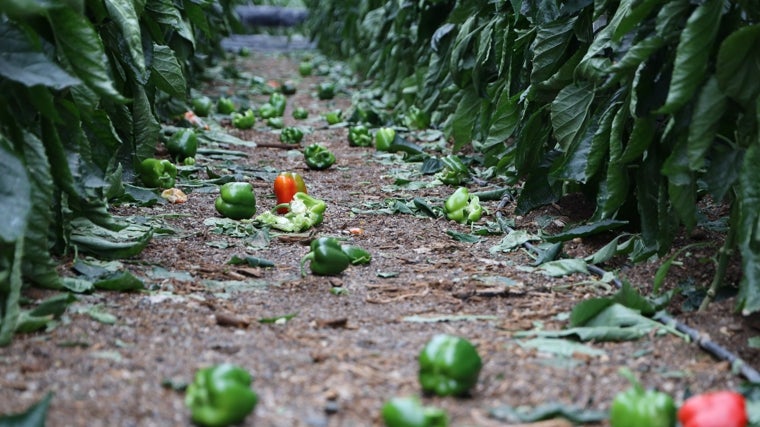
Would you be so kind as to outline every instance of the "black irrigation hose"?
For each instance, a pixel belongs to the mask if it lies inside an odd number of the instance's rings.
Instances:
[[[686,325],[663,311],[661,311],[653,316],[653,319],[667,326],[672,327],[689,337],[692,341],[697,343],[702,349],[719,360],[729,362],[733,368],[737,369],[740,375],[752,383],[760,383],[760,373],[735,354],[704,336],[697,330]],[[502,199],[498,206],[496,214],[502,228],[507,232],[515,231],[511,228],[503,224],[503,219],[500,211],[510,201],[511,195]],[[605,270],[595,265],[588,265],[587,268],[592,274],[602,277],[607,273]],[[535,254],[539,254],[541,250],[527,242],[522,244],[522,247]],[[613,277],[613,283],[618,289],[622,287],[622,283],[617,277]]]

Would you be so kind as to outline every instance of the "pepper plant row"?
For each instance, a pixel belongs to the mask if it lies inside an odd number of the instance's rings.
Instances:
[[[510,184],[523,183],[516,210],[520,214],[557,200],[566,193],[582,192],[597,204],[592,222],[613,219],[625,221],[641,230],[628,255],[636,261],[667,253],[680,226],[691,229],[699,223],[698,201],[705,196],[731,207],[725,247],[718,253],[718,264],[724,266],[732,250],[740,250],[744,272],[737,307],[747,313],[760,311],[760,250],[757,226],[760,216],[760,144],[758,131],[760,119],[760,83],[754,78],[760,69],[760,2],[756,0],[732,2],[721,0],[615,0],[564,2],[422,0],[397,2],[331,0],[306,2],[311,9],[310,27],[322,51],[350,59],[358,72],[374,79],[377,97],[409,125],[427,122],[443,128],[453,141],[454,152],[469,145],[482,155],[482,164]],[[714,285],[721,283],[720,267]]]
[[[107,212],[107,201],[123,192],[122,178],[131,179],[141,162],[152,156],[160,135],[160,117],[187,110],[188,80],[194,77],[219,49],[221,39],[235,23],[230,0],[190,1],[149,0],[136,2],[115,0],[95,1],[76,0],[33,2],[11,0],[0,3],[0,171],[0,296],[0,346],[9,342],[20,318],[19,299],[22,282],[56,290],[64,286],[51,255],[69,251],[73,233],[80,225],[116,230],[127,226]]]

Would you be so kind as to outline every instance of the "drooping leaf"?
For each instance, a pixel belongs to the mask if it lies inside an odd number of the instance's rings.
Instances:
[[[572,84],[567,86],[559,92],[551,105],[551,121],[554,131],[554,135],[558,143],[561,147],[566,149],[583,135],[586,124],[589,117],[589,110],[594,98],[594,92],[591,84],[588,83],[584,84]]]
[[[571,259],[563,259],[545,262],[537,267],[537,271],[548,276],[555,277],[560,277],[577,273],[588,274],[587,264],[581,259],[569,258]]]
[[[678,110],[693,98],[694,94],[704,79],[712,46],[715,40],[718,31],[724,0],[707,0],[696,8],[689,18],[680,36],[680,40],[677,48],[671,81],[666,102],[658,111],[662,113],[672,113]]]
[[[760,168],[756,165],[760,165],[760,139],[747,148],[739,178],[738,196],[740,201],[739,208],[739,217],[736,231],[738,243],[742,258],[742,266],[743,276],[741,280],[737,306],[745,316],[760,310],[760,185]],[[757,101],[757,114],[760,118],[760,101]]]
[[[566,241],[581,237],[585,237],[622,227],[629,223],[626,221],[611,219],[604,219],[593,223],[580,226],[549,236],[545,236],[545,240],[551,242]]]
[[[8,243],[16,241],[23,235],[26,228],[31,208],[30,192],[31,188],[25,167],[21,160],[10,148],[10,142],[6,140],[4,136],[0,134],[0,170],[4,171],[0,175],[0,218],[4,218],[0,223],[0,241]]]
[[[567,47],[574,34],[573,33],[574,26],[576,21],[576,17],[566,17],[539,26],[534,40],[530,49],[533,55],[532,67],[530,81],[534,83],[542,82],[547,79],[558,70],[562,63],[561,59],[566,53]]]
[[[760,83],[756,80],[760,70],[760,53],[756,47],[760,42],[760,24],[742,26],[723,40],[718,53],[716,68],[716,75],[720,89],[729,97],[737,101],[747,108],[753,108],[753,102],[760,92]]]
[[[151,71],[150,78],[155,83],[158,88],[171,95],[183,99],[186,95],[186,82],[180,65],[171,48],[167,46],[154,44],[153,49],[153,60],[150,67]]]
[[[144,289],[145,287],[142,281],[129,272],[125,271],[121,271],[106,275],[93,282],[94,287],[98,289],[117,291],[131,291]]]
[[[693,112],[688,134],[688,157],[690,169],[696,171],[703,167],[705,162],[705,155],[713,142],[716,136],[717,131],[725,112],[727,102],[726,97],[719,87],[718,81],[715,77],[711,77],[702,88]]]
[[[486,145],[494,143],[502,142],[512,136],[519,123],[519,95],[509,97],[509,91],[505,89],[502,92],[497,101],[496,106],[491,116],[487,137],[485,143]]]
[[[469,90],[464,92],[454,113],[451,129],[451,134],[454,139],[454,146],[452,151],[457,152],[467,144],[471,143],[472,139],[473,126],[477,118],[477,112],[480,108],[482,102],[475,91]]]
[[[132,0],[103,0],[112,21],[119,29],[121,34],[120,41],[125,45],[131,60],[131,68],[136,69],[138,81],[144,82],[146,73],[145,58],[143,48],[140,24],[138,19],[138,15],[135,9],[135,2]]]
[[[53,396],[53,392],[48,392],[42,399],[30,407],[22,413],[9,415],[0,416],[0,427],[40,427],[44,426],[46,422],[48,409]]]

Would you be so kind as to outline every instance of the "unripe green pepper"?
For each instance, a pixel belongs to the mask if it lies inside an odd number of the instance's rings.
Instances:
[[[235,128],[240,129],[248,129],[252,128],[255,124],[256,118],[252,110],[248,109],[242,114],[236,112],[232,113],[232,123]]]
[[[339,110],[334,110],[329,112],[324,115],[325,119],[329,125],[333,125],[341,122],[342,118],[342,111],[338,109]]]
[[[284,126],[284,121],[282,117],[272,117],[268,119],[267,120],[266,125],[274,129],[282,129]]]
[[[230,98],[222,97],[218,99],[216,107],[218,114],[230,114],[236,110],[237,108],[234,103]]]
[[[205,96],[198,96],[200,97],[193,98],[191,102],[194,113],[198,116],[204,117],[210,114],[213,106],[213,102],[209,97]]]
[[[459,337],[443,334],[434,336],[425,346],[418,357],[419,367],[418,378],[424,393],[433,393],[439,396],[465,396],[476,383],[482,366],[482,361],[475,347],[468,341]]]
[[[384,127],[377,130],[375,137],[375,146],[378,151],[388,151],[390,147],[394,141],[396,134],[395,130],[391,128]]]
[[[352,146],[366,147],[372,145],[372,137],[369,132],[369,129],[365,126],[360,124],[354,126],[349,129],[348,136],[349,145]]]
[[[311,169],[318,170],[323,170],[328,168],[334,164],[336,160],[335,156],[331,151],[321,144],[316,143],[305,147],[303,154],[306,165]]]
[[[280,117],[284,115],[284,112],[286,108],[287,100],[285,96],[281,93],[276,92],[271,94],[268,103],[274,107],[276,117]]]
[[[304,134],[300,128],[296,127],[285,127],[280,134],[280,141],[287,144],[296,144],[300,143],[303,138]]]
[[[284,82],[283,83],[280,88],[280,91],[285,95],[292,95],[296,93],[297,89],[296,84],[292,81],[289,80]]]
[[[274,106],[269,103],[264,103],[258,110],[258,115],[263,119],[268,119],[276,116],[276,110]]]
[[[313,66],[311,62],[307,61],[304,61],[299,64],[298,72],[299,71],[300,76],[305,77],[311,75],[313,68]]]
[[[330,82],[323,82],[318,85],[317,90],[317,95],[320,100],[326,100],[334,98],[335,94],[335,87],[334,83]]]
[[[297,107],[292,111],[292,115],[294,119],[301,120],[306,119],[308,116],[308,112],[305,108],[301,107]]]
[[[676,408],[673,400],[668,394],[651,390],[645,390],[628,369],[622,369],[621,374],[631,382],[631,387],[627,390],[616,395],[613,401],[610,411],[610,423],[612,427],[638,427],[642,426],[653,427],[674,427],[676,422]]]
[[[196,424],[208,427],[224,427],[239,424],[253,411],[258,401],[258,396],[251,388],[252,379],[249,373],[242,368],[231,364],[221,364],[198,370],[192,383],[188,386],[184,402],[191,412],[192,421]]]
[[[433,407],[424,407],[417,397],[397,397],[391,399],[384,404],[381,411],[382,418],[386,427],[448,427],[448,416],[443,410]]]
[[[138,173],[143,184],[150,188],[170,188],[174,187],[177,173],[177,168],[171,161],[163,159],[147,158],[141,162],[138,169]]]
[[[337,275],[344,271],[350,264],[350,258],[342,251],[340,243],[337,239],[329,237],[323,237],[312,240],[310,245],[311,251],[301,259],[301,269],[302,275],[305,275],[305,263],[310,261],[310,269],[313,274],[318,275]]]
[[[165,144],[169,153],[175,161],[183,162],[189,158],[194,158],[197,152],[198,146],[198,139],[196,133],[191,129],[184,128],[177,131],[169,138]]]
[[[479,202],[478,196],[471,195],[466,187],[459,187],[455,192],[448,197],[444,204],[444,211],[448,219],[453,220],[459,223],[476,222],[481,218],[483,209]]]
[[[225,217],[237,220],[251,218],[256,212],[256,202],[254,193],[251,184],[247,182],[229,182],[222,185],[220,189],[220,194],[215,201],[215,207],[218,212]]]
[[[439,180],[445,184],[452,185],[459,185],[470,178],[470,170],[457,155],[449,155],[441,159],[444,166],[444,169],[436,175]]]

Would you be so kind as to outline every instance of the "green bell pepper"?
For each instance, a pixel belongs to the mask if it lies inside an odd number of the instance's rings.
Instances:
[[[389,151],[389,150],[395,139],[396,133],[394,129],[385,127],[377,130],[375,137],[375,148],[379,151]]]
[[[400,397],[392,398],[383,405],[381,412],[382,418],[386,427],[447,427],[449,422],[447,414],[439,408],[423,406],[417,396],[411,397]]]
[[[256,117],[251,109],[247,109],[244,113],[232,112],[232,123],[235,128],[240,129],[249,129],[254,126],[256,121]]]
[[[418,378],[424,393],[433,393],[439,396],[465,396],[476,383],[482,366],[482,361],[475,347],[468,341],[462,338],[449,335],[442,334],[434,336],[425,346],[418,357],[419,366]]]
[[[304,134],[300,128],[291,126],[284,128],[280,134],[280,141],[287,144],[299,144],[303,138]]]
[[[471,195],[466,187],[459,187],[455,192],[448,197],[444,204],[444,211],[448,219],[453,220],[461,224],[467,222],[471,223],[477,221],[481,218],[483,210],[479,202],[479,196]]]
[[[297,89],[297,88],[294,82],[290,80],[286,80],[288,81],[283,82],[280,88],[281,93],[285,95],[292,95],[296,93]]]
[[[193,111],[197,116],[205,117],[210,114],[213,106],[213,102],[209,97],[205,96],[200,96],[192,99],[191,103]]]
[[[311,75],[313,70],[313,64],[309,61],[304,61],[299,64],[298,71],[301,76],[304,77]]]
[[[287,102],[285,95],[281,93],[276,92],[271,94],[268,103],[274,107],[275,111],[275,117],[282,117],[286,108]]]
[[[403,118],[403,122],[406,127],[410,129],[414,129],[419,130],[426,129],[429,125],[430,119],[426,113],[415,106],[410,106]]]
[[[328,168],[334,164],[336,160],[335,155],[323,145],[318,143],[314,143],[306,147],[303,152],[306,165],[311,169],[318,170],[323,170]]]
[[[177,131],[167,140],[165,144],[169,153],[175,161],[182,162],[189,158],[194,158],[197,152],[198,146],[198,139],[194,130],[186,128]]]
[[[272,117],[268,119],[267,118],[266,125],[274,129],[282,129],[284,126],[284,121],[282,117]]]
[[[306,262],[310,262],[309,266],[312,273],[316,275],[337,275],[343,272],[350,264],[350,258],[344,253],[338,240],[331,237],[322,237],[312,240],[310,247],[311,251],[301,259],[301,273],[305,277],[305,266]]]
[[[220,97],[217,101],[216,109],[219,114],[230,114],[238,109],[231,99],[224,97]]]
[[[436,175],[438,179],[445,184],[452,185],[459,185],[466,181],[470,178],[470,170],[457,155],[449,155],[441,159],[444,166],[444,169]]]
[[[215,208],[222,216],[237,220],[251,218],[256,212],[256,202],[254,193],[251,184],[247,182],[229,182],[222,185],[220,189],[220,194],[215,201]]]
[[[348,133],[348,137],[349,145],[352,146],[366,147],[372,145],[372,137],[367,127],[363,125],[359,124],[350,128]]]
[[[318,85],[317,90],[317,95],[320,100],[328,100],[334,98],[335,94],[335,87],[334,83],[330,82],[323,82]]]
[[[171,161],[163,159],[147,158],[140,163],[138,170],[138,175],[145,186],[151,188],[170,188],[174,187],[177,173],[177,168]]]
[[[292,115],[294,119],[301,120],[308,118],[308,112],[305,108],[301,107],[297,107],[292,111]]]
[[[268,119],[276,116],[276,112],[277,112],[275,108],[272,104],[268,103],[266,103],[259,107],[258,111],[258,115],[263,119]]]
[[[302,192],[296,192],[289,203],[275,206],[274,212],[282,208],[287,208],[287,212],[283,215],[277,215],[272,211],[268,211],[258,215],[254,220],[260,224],[265,225],[287,232],[301,232],[318,225],[323,221],[323,214],[326,209],[326,203],[323,201],[310,196]]]
[[[645,390],[630,370],[623,368],[620,373],[631,382],[631,387],[625,391],[617,394],[614,399],[610,411],[610,423],[612,427],[634,427],[638,426],[659,427],[672,427],[676,425],[676,407],[673,400],[668,394],[651,390]]]
[[[221,364],[197,370],[193,383],[188,386],[184,402],[191,412],[192,421],[199,425],[209,427],[222,427],[239,424],[253,411],[258,401],[258,396],[251,388],[252,379],[250,374],[243,368],[230,364]]]
[[[343,114],[342,110],[338,109],[329,112],[324,115],[325,119],[328,124],[329,125],[333,125],[341,122],[342,120],[342,114]]]

